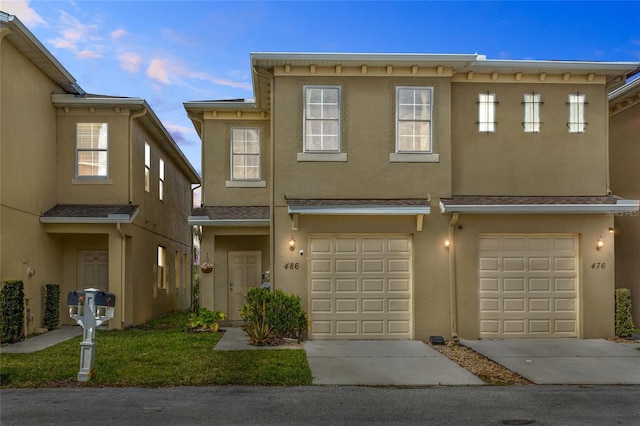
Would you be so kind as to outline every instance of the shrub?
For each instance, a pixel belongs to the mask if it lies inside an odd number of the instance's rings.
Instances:
[[[200,306],[200,279],[199,270],[197,266],[193,266],[193,272],[192,276],[193,276],[191,296],[191,304],[190,309],[192,313],[197,314],[199,310]]]
[[[211,311],[206,308],[200,308],[197,314],[193,313],[193,312],[189,314],[187,325],[189,331],[203,330],[216,332],[218,329],[218,325],[217,321],[225,319],[225,314],[219,311]]]
[[[287,294],[281,290],[272,291],[262,288],[250,288],[247,293],[246,300],[240,311],[241,318],[245,321],[244,330],[249,337],[252,344],[256,345],[269,344],[278,344],[285,338],[291,338],[301,341],[308,327],[308,318],[302,307],[300,296]]]
[[[60,286],[56,284],[47,284],[45,287],[45,302],[44,323],[44,327],[49,330],[53,330],[58,328],[60,321]]]
[[[627,337],[632,335],[635,329],[632,314],[631,293],[628,288],[615,289],[615,332],[618,337]]]
[[[23,331],[24,325],[24,286],[22,281],[18,280],[7,280],[2,283],[0,290],[0,343],[6,342],[11,343],[24,339]]]

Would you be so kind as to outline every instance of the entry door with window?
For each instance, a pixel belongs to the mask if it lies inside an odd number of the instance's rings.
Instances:
[[[108,268],[108,250],[80,250],[78,253],[78,263],[79,267],[78,280],[78,290],[82,291],[87,288],[95,288],[104,291],[109,291]]]
[[[241,252],[228,252],[228,319],[231,321],[237,321],[242,320],[238,311],[245,303],[245,295],[250,287],[258,287],[261,283],[261,277],[262,273],[261,260],[262,255],[260,251],[243,251]]]

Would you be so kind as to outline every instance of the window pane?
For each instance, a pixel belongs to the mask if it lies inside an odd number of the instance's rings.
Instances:
[[[232,132],[232,163],[231,178],[240,180],[244,179],[251,180],[255,180],[260,179],[260,129],[256,128],[235,128]]]
[[[149,144],[145,143],[145,165],[150,168],[151,162],[150,148]]]
[[[100,149],[107,149],[108,145],[108,138],[107,123],[77,123],[77,148]]]
[[[338,152],[340,148],[340,91],[338,87],[307,87],[305,90],[305,150],[312,151],[331,151]]]
[[[78,176],[107,176],[107,153],[104,151],[78,151]]]

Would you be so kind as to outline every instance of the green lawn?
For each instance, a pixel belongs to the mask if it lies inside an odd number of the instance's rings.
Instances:
[[[186,313],[178,313],[155,320],[144,326],[122,331],[96,331],[95,377],[81,386],[119,386],[146,387],[220,385],[258,385],[291,386],[311,384],[311,373],[303,350],[212,351],[223,333],[189,333],[185,331]],[[77,386],[81,337],[78,337],[52,347],[32,354],[0,354],[0,388]]]

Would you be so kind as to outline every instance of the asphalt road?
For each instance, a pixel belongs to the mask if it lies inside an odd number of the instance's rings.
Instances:
[[[19,425],[322,425],[394,424],[471,425],[640,425],[640,386],[532,386],[393,388],[340,386],[282,387],[181,387],[156,389],[120,388],[3,389],[0,393],[0,422],[2,426]]]

